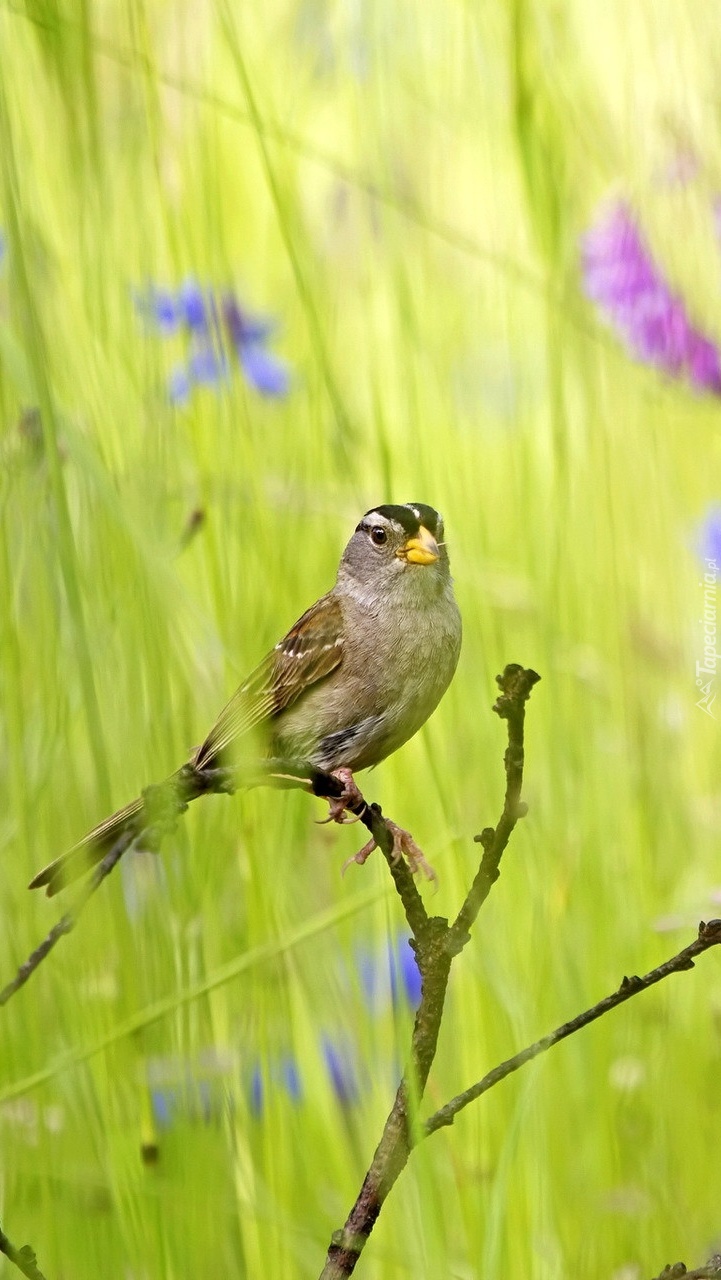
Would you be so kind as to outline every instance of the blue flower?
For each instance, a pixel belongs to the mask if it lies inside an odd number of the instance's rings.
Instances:
[[[236,352],[248,382],[262,394],[273,397],[287,394],[291,377],[286,363],[267,350],[265,344],[274,326],[270,322],[251,317],[242,310],[233,295],[227,295],[223,298],[222,309],[223,318],[229,339]]]
[[[290,1098],[295,1102],[301,1101],[302,1097],[302,1087],[300,1075],[297,1065],[292,1057],[287,1053],[282,1059],[280,1064],[279,1073],[283,1084]]]
[[[260,1064],[256,1063],[252,1072],[250,1090],[250,1109],[253,1115],[260,1116],[262,1113],[264,1101],[264,1084]]]
[[[190,384],[195,383],[201,385],[212,385],[217,383],[227,376],[227,362],[223,352],[218,352],[209,341],[199,342],[188,358],[187,371]]]
[[[178,292],[177,305],[177,312],[189,329],[206,336],[208,331],[208,307],[201,288],[199,284],[190,277],[182,283]]]
[[[241,350],[247,345],[265,341],[276,327],[273,321],[252,316],[241,308],[233,294],[227,292],[222,299],[222,308],[223,318],[231,341],[237,350]]]
[[[152,286],[145,295],[136,294],[135,299],[137,308],[147,320],[154,324],[163,336],[171,335],[178,330],[180,322],[180,315],[174,296],[170,291]]]
[[[154,1088],[150,1092],[152,1110],[155,1123],[159,1128],[169,1128],[173,1121],[176,1108],[177,1096],[174,1090]]]
[[[210,1081],[202,1079],[195,1080],[189,1077],[177,1086],[151,1088],[150,1095],[153,1118],[158,1129],[169,1129],[180,1117],[187,1122],[199,1122],[208,1125],[222,1116],[224,1097],[222,1090],[218,1087],[213,1087]]]
[[[171,403],[183,408],[189,401],[192,388],[191,380],[187,368],[182,365],[177,365],[171,372],[168,382],[168,393]]]
[[[696,390],[721,394],[721,358],[717,345],[692,322],[683,299],[673,291],[650,251],[634,214],[626,202],[618,201],[609,206],[584,236],[582,243],[582,267],[587,295],[594,301],[635,357],[664,371],[674,378],[686,380]]]
[[[698,549],[702,559],[714,561],[717,565],[721,566],[721,505],[716,504],[709,509],[699,531],[698,544]]]
[[[369,1007],[379,1013],[390,1001],[395,1008],[399,1005],[402,994],[413,1011],[419,1006],[421,995],[421,978],[414,952],[407,936],[403,933],[394,940],[389,939],[382,948],[374,953],[364,949],[359,952],[358,964],[362,987]]]
[[[178,335],[186,339],[185,359],[172,368],[168,383],[168,395],[172,404],[181,407],[187,405],[195,386],[223,386],[229,379],[229,356],[235,356],[247,382],[264,396],[281,397],[288,393],[290,386],[290,372],[287,364],[268,349],[267,342],[275,327],[273,322],[246,312],[230,291],[218,298],[211,287],[202,285],[189,276],[175,293],[167,288],[151,286],[144,295],[136,295],[136,306],[163,338]]]
[[[247,380],[261,394],[272,397],[280,397],[286,395],[289,389],[290,377],[287,365],[281,360],[270,352],[259,342],[247,343],[239,352],[240,361]]]
[[[248,1091],[248,1102],[251,1113],[257,1117],[261,1116],[265,1107],[266,1087],[269,1080],[280,1087],[294,1103],[301,1103],[303,1096],[301,1077],[297,1064],[290,1053],[286,1053],[271,1061],[265,1074],[259,1060],[255,1062],[250,1073]]]
[[[396,958],[406,998],[414,1012],[420,1004],[422,991],[422,981],[415,954],[407,937],[400,937],[396,944]]]
[[[340,1103],[345,1106],[349,1105],[355,1101],[358,1096],[359,1088],[354,1056],[348,1044],[341,1044],[331,1039],[328,1035],[323,1035],[321,1043],[322,1052],[333,1090]]]

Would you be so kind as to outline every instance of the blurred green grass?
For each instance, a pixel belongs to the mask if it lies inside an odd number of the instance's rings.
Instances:
[[[695,707],[700,598],[694,528],[718,490],[718,406],[633,364],[581,299],[576,243],[599,198],[616,186],[633,192],[655,242],[712,332],[721,337],[708,216],[721,158],[710,4],[614,5],[363,6],[284,0],[237,12],[225,3],[67,6],[39,1],[1,8],[0,223],[8,242],[0,273],[2,608],[0,612],[2,975],[10,976],[55,919],[57,907],[24,890],[30,874],[105,813],[182,760],[243,674],[328,584],[359,513],[380,500],[427,500],[444,511],[466,639],[457,678],[430,726],[364,783],[368,793],[417,835],[441,876],[432,911],[452,914],[475,868],[474,833],[496,817],[502,794],[502,729],[490,712],[496,670],[516,659],[543,673],[529,713],[526,791],[530,806],[473,941],[459,964],[427,1099],[437,1105],[498,1061],[686,941],[699,918],[717,912],[719,732]],[[257,793],[195,805],[157,867],[121,868],[59,951],[3,1011],[1,1221],[14,1241],[31,1240],[48,1275],[312,1277],[355,1195],[388,1107],[410,1024],[403,1007],[369,1010],[358,972],[358,947],[381,948],[403,924],[381,862],[338,875],[358,834],[313,825],[322,807],[302,796]],[[703,1259],[720,1232],[717,1178],[719,960],[711,955],[691,974],[633,1003],[503,1086],[417,1152],[380,1221],[360,1269],[369,1277],[646,1276],[670,1258]],[[145,332],[132,290],[189,276],[235,287],[251,308],[280,318],[277,346],[295,371],[288,399],[266,402],[237,376],[221,391],[200,388],[184,411],[170,407],[164,390],[173,348]],[[209,1119],[182,1106],[169,1128],[152,1125],[150,1087],[161,1064],[214,1081],[222,1100]],[[358,1097],[339,1102],[323,1059],[323,1035],[357,1054]],[[656,181],[681,137],[702,150],[701,174],[681,192]],[[17,429],[23,409],[37,405],[43,418],[43,450],[33,451]],[[295,1102],[276,1078],[284,1054],[297,1062],[303,1093]],[[207,519],[186,549],[177,551],[189,515],[200,507]],[[157,1164],[143,1165],[140,1144],[159,1144]],[[261,1115],[252,1094],[257,1076],[265,1083]]]

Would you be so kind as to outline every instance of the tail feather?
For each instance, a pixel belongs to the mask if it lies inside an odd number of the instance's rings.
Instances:
[[[45,887],[47,896],[52,897],[73,881],[77,879],[102,860],[119,836],[131,829],[140,830],[140,816],[144,808],[143,799],[137,799],[101,822],[80,841],[46,866],[34,876],[29,885],[30,889]]]
[[[28,885],[30,889],[46,887],[47,896],[52,897],[101,861],[122,834],[130,831],[135,837],[145,828],[174,816],[191,800],[209,789],[207,779],[190,765],[184,765],[161,784],[147,789],[142,796],[114,813],[96,826],[80,841],[37,873]],[[153,839],[148,831],[148,840]]]
[[[145,828],[149,847],[155,848],[164,831],[171,829],[177,817],[192,800],[207,793],[222,790],[230,791],[274,781],[277,785],[299,785],[311,780],[310,766],[298,761],[270,761],[278,769],[258,768],[257,776],[249,774],[241,782],[239,773],[229,770],[227,779],[215,777],[214,765],[210,762],[199,768],[194,757],[161,783],[146,789],[141,797],[115,812],[96,826],[77,843],[38,872],[30,882],[29,889],[46,888],[47,896],[52,897],[100,862],[123,833],[129,832],[136,838]]]

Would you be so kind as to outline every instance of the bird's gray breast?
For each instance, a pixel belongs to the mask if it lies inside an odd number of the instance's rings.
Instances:
[[[416,593],[393,610],[375,608],[372,602],[354,600],[344,601],[345,643],[342,665],[334,676],[335,690],[326,690],[334,724],[319,740],[316,761],[323,768],[349,767],[358,770],[377,763],[393,752],[417,732],[433,712],[449,684],[457,665],[461,640],[461,620],[449,583],[429,601]]]

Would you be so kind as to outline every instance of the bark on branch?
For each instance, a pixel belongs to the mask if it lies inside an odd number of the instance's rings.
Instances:
[[[13,1246],[4,1231],[0,1227],[0,1253],[6,1256],[22,1273],[29,1280],[46,1280],[39,1269],[34,1251],[30,1245],[23,1245],[18,1249]]]
[[[352,1274],[388,1194],[403,1169],[418,1137],[416,1118],[436,1049],[452,962],[469,940],[470,928],[499,873],[500,860],[519,817],[525,812],[521,799],[523,773],[525,704],[539,675],[516,664],[509,664],[497,679],[500,691],[494,710],[508,725],[508,745],[505,755],[506,791],[502,814],[496,827],[486,829],[478,839],[484,850],[477,874],[453,926],[443,917],[418,916],[403,903],[413,935],[412,941],[422,981],[421,1001],[416,1014],[408,1063],[375,1153],[360,1190],[343,1228],[333,1235],[320,1280],[339,1280]],[[413,883],[407,868],[399,868],[386,853],[392,873]]]

